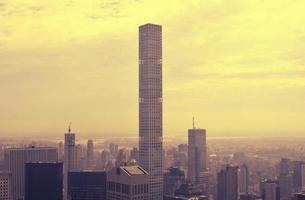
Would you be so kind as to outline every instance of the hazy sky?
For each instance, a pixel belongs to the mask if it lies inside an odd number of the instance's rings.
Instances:
[[[23,134],[28,135],[42,133],[48,135],[57,135],[65,132],[70,121],[75,132],[81,135],[89,135],[94,133],[107,134],[138,135],[138,26],[149,22],[163,25],[164,112],[164,136],[183,134],[192,126],[192,116],[196,117],[197,126],[208,129],[208,136],[242,135],[247,136],[254,134],[264,135],[305,134],[305,0],[159,0],[82,0],[0,0],[0,136]]]

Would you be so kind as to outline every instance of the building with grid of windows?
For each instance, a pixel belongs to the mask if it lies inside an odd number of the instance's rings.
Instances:
[[[163,147],[162,108],[162,28],[160,25],[150,24],[146,24],[139,27],[139,163],[150,175],[149,180],[150,178],[150,199],[155,200],[160,200],[163,196],[163,178],[162,151]]]
[[[107,173],[107,200],[149,200],[149,175],[144,169],[139,166],[123,166],[116,168],[114,168]]]
[[[12,172],[12,195],[14,200],[24,199],[25,181],[25,164],[31,162],[58,162],[58,156],[57,149],[52,147],[40,147],[30,146],[32,147],[18,148],[13,148],[5,149],[4,156],[4,164],[5,170]]]
[[[11,185],[11,173],[9,172],[4,171],[0,171],[0,199],[3,200],[12,200]]]

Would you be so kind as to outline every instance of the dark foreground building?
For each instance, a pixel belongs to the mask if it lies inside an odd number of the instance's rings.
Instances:
[[[106,200],[106,172],[102,171],[74,171],[68,173],[68,200]]]
[[[25,200],[62,200],[63,196],[62,188],[63,188],[63,163],[43,163],[37,162],[39,163],[26,163],[25,168]]]

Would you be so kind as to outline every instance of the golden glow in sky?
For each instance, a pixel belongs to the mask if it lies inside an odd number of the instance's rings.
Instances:
[[[238,135],[247,136],[255,134],[262,135],[304,135],[305,127],[305,0],[171,0],[167,1],[121,0],[0,0],[0,134],[16,135],[21,134],[44,133],[49,135],[62,134],[71,120],[76,133],[86,135],[94,133],[106,134],[137,135],[138,125],[138,26],[148,22],[161,24],[163,28],[164,110],[164,136],[169,136],[186,134],[187,129],[192,126],[192,116],[196,116],[197,126],[208,129],[209,136],[219,135],[226,136]]]

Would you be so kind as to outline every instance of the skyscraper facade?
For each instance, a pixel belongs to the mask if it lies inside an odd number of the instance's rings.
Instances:
[[[197,129],[194,127],[193,129],[189,129],[188,132],[188,180],[195,184],[201,185],[203,184],[202,182],[203,174],[206,170],[207,166],[207,157],[206,136],[206,130],[204,129]]]
[[[62,163],[45,163],[39,162],[37,163],[26,163],[25,168],[25,200],[62,200],[63,196],[63,167]]]
[[[77,149],[75,145],[75,134],[73,133],[71,133],[71,129],[69,127],[68,133],[65,134],[64,149],[64,200],[67,200],[67,188],[68,179],[67,181],[68,176],[68,172],[72,170],[76,170],[77,168]]]
[[[217,176],[217,199],[220,200],[237,200],[238,198],[238,167],[234,166],[226,165],[220,171]]]
[[[150,198],[154,200],[158,200],[162,199],[163,193],[162,155],[163,143],[162,112],[162,28],[160,25],[150,24],[146,24],[139,27],[139,163],[150,175]]]
[[[4,160],[5,170],[12,172],[12,182],[13,200],[24,199],[24,195],[25,171],[25,163],[32,162],[58,162],[58,154],[56,148],[48,147],[36,147],[32,146],[27,148],[15,148],[5,149]]]

